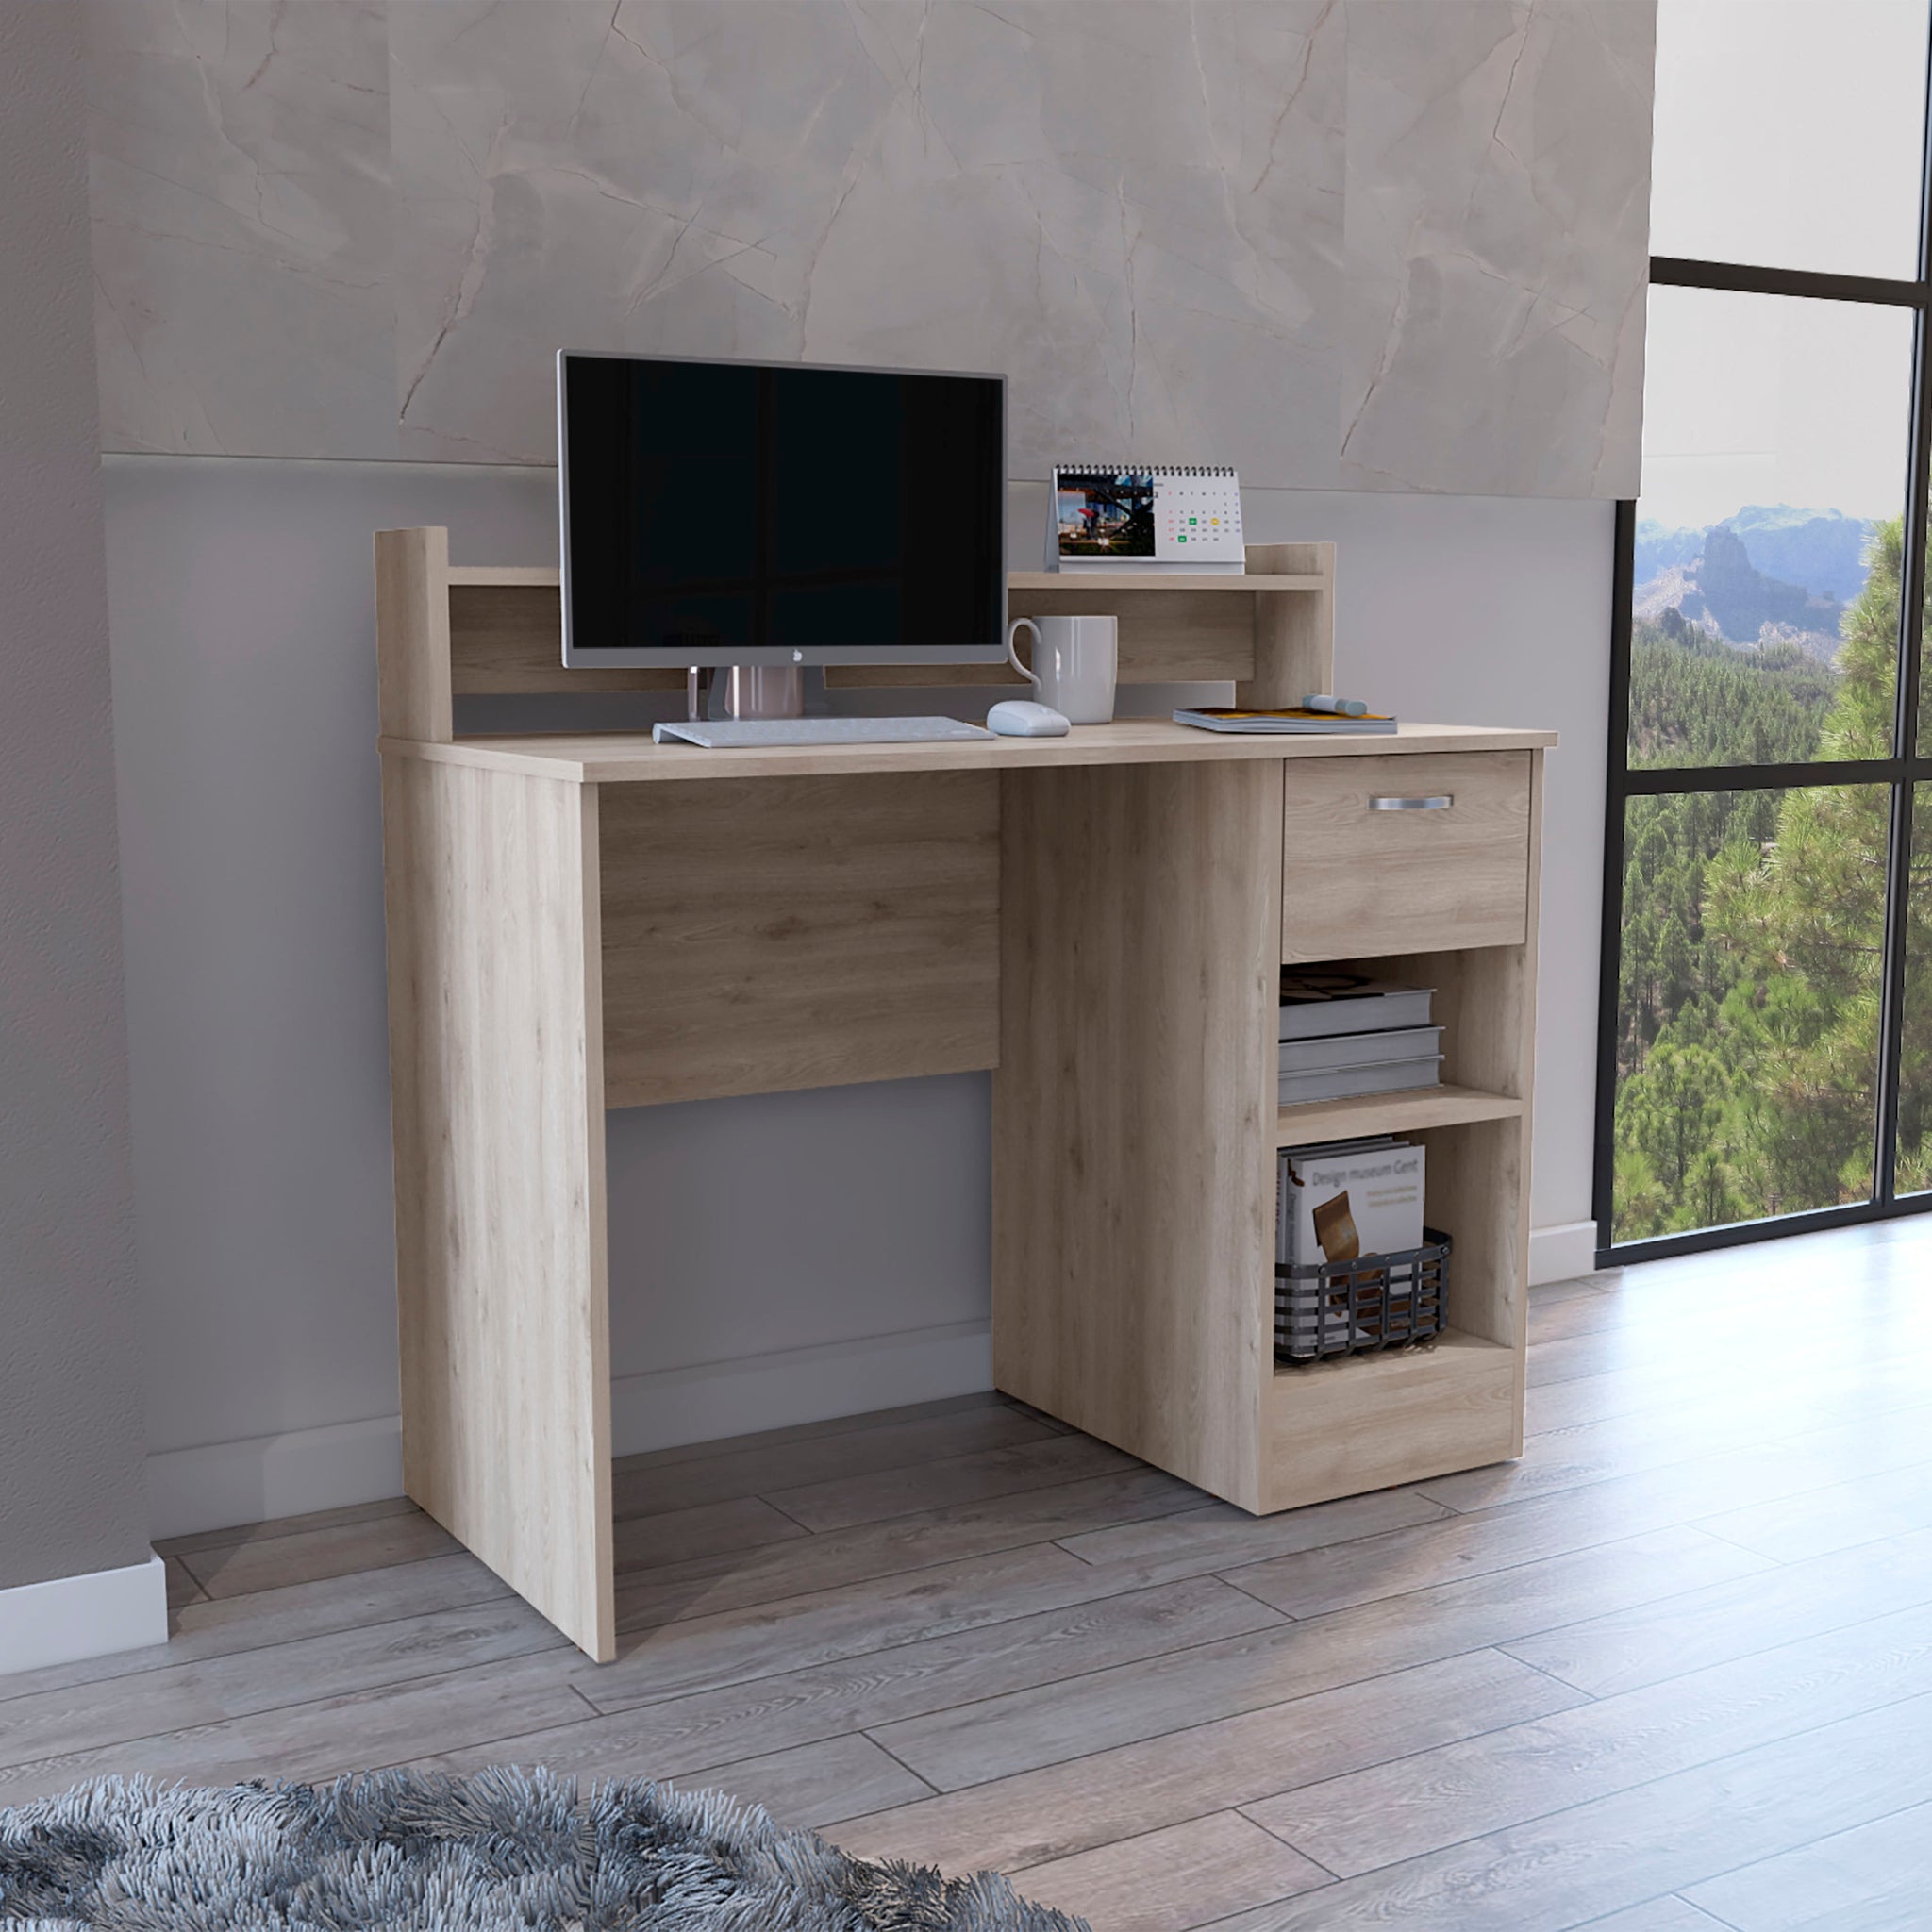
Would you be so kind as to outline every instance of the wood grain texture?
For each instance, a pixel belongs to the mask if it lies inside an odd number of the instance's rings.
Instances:
[[[375,540],[379,730],[386,738],[447,743],[453,736],[448,591],[448,533],[444,527],[377,531]]]
[[[954,1401],[630,1457],[627,1474],[679,1479],[657,1527],[685,1596],[614,1665],[592,1666],[467,1553],[408,1560],[391,1503],[177,1540],[168,1553],[242,1561],[257,1551],[371,1568],[185,1603],[171,1644],[0,1679],[0,1792],[24,1798],[117,1771],[194,1780],[315,1775],[387,1763],[547,1763],[578,1774],[669,1777],[774,1802],[858,1852],[874,1838],[960,1872],[993,1863],[1026,1876],[1065,1859],[1103,1924],[1138,1912],[1147,1932],[1264,1932],[1357,1924],[1495,1932],[1693,1932],[1720,1924],[1674,1887],[1757,1932],[1892,1932],[1924,1917],[1932,1529],[1892,1526],[1927,1456],[1932,1355],[1821,1349],[1653,1397],[1663,1369],[1738,1318],[1733,1291],[1748,1275],[1754,1320],[1789,1325],[1815,1314],[1822,1270],[1842,1327],[1887,1341],[1932,1256],[1932,1224],[1918,1221],[1721,1254],[1620,1271],[1532,1297],[1533,1349],[1597,1348],[1585,1382],[1612,1425],[1552,1431],[1579,1451],[1557,1491],[1507,1491],[1485,1507],[1478,1474],[1441,1484],[1476,1514],[1452,1518],[1412,1488],[1257,1519],[1149,1473],[940,1502],[966,1463],[1047,1435],[1027,1415]],[[850,1480],[864,1507],[924,1500],[916,1514],[759,1544],[784,1489]],[[1779,1563],[1708,1533],[1706,1523],[1772,1522],[1779,1502],[1803,1551],[1835,1514],[1874,1539]],[[1270,1882],[1265,1845],[1224,1824],[1232,1808],[1357,1873],[1314,1893]],[[1542,1674],[1496,1675],[1498,1652]],[[892,1807],[850,1825],[849,1805]],[[1020,1434],[983,1432],[1003,1411]]]
[[[1346,765],[1291,766],[1286,783],[1282,960],[1289,963],[1522,942],[1525,940],[1532,776],[1527,752],[1461,756],[1374,757]],[[1435,810],[1376,810],[1370,802],[1376,796],[1450,796],[1451,807]]]
[[[1700,1532],[1679,1529],[1533,1563],[1500,1574],[1457,1580],[1295,1624],[1285,1623],[1108,1667],[1096,1657],[1093,1670],[1056,1682],[874,1728],[874,1735],[928,1781],[942,1790],[964,1789],[1424,1663],[1473,1651],[1524,1631],[1547,1629],[1587,1607],[1654,1602],[1713,1580],[1764,1570]],[[1081,1549],[1106,1538],[1074,1540]]]
[[[1197,1924],[1332,1883],[1330,1874],[1236,1811],[1221,1811],[1047,1863],[1023,1868],[1018,1887],[1027,1899],[1069,1912],[1110,1932],[1159,1932],[1185,1914]]]
[[[878,776],[775,780],[722,791],[715,787],[637,788],[604,797],[601,817],[604,1082],[608,1105],[625,1106],[986,1069],[998,1059],[999,795],[993,774],[935,773],[914,780]]]
[[[1932,1694],[1932,1624],[1915,1609],[1557,1713],[1484,1737],[1438,1747],[1399,1767],[1376,1766],[1256,1805],[1249,1815],[1340,1875],[1349,1876],[1443,1849],[1478,1833],[1496,1831],[1877,1708],[1899,1698]]]
[[[1326,579],[1312,561],[1304,568],[1279,565],[1269,559],[1311,558],[1324,551],[1332,553],[1333,544],[1246,545],[1246,568],[1242,574],[1176,571],[1012,571],[1008,574],[1008,593],[1065,589],[1071,586],[1100,591],[1129,593],[1137,591],[1191,590],[1235,596],[1259,590],[1320,590]]]
[[[1236,686],[1236,704],[1260,708],[1296,705],[1307,694],[1334,691],[1335,545],[1331,542],[1248,546],[1249,569],[1281,574],[1271,580],[1316,585],[1314,590],[1261,590],[1257,594],[1252,675]]]
[[[384,759],[385,864],[406,1489],[425,1508],[593,1657],[614,1655],[601,978],[597,934],[597,792],[575,785],[393,758]]]
[[[560,591],[557,587],[516,582],[462,583],[453,572],[448,595],[451,689],[455,694],[589,692],[684,690],[685,668],[618,668],[562,665]]]
[[[1014,572],[1008,575],[1008,620],[1060,614],[1113,614],[1119,622],[1119,682],[1127,683],[1232,679],[1255,689],[1258,663],[1269,688],[1300,677],[1292,697],[1325,689],[1332,659],[1334,544],[1248,545],[1248,574],[1240,576],[1191,572]],[[962,666],[911,665],[831,667],[826,674],[827,688],[1021,686],[1024,681],[1007,664]],[[1241,697],[1239,702],[1279,703],[1285,699]]]
[[[1470,1932],[1523,1932],[1525,1927],[1577,1927],[1617,1908],[1679,1890],[1793,1846],[1867,1824],[1932,1800],[1932,1699],[1919,1696],[1797,1737],[1783,1739],[1525,1824],[1473,1837],[1453,1847],[1266,1907],[1251,1932],[1331,1932],[1336,1924]],[[1846,1911],[1816,1924],[1815,1932],[1874,1924]],[[1239,1917],[1226,1923],[1226,1932],[1250,1932]]]
[[[1686,1910],[1708,1908],[1701,1928],[1686,1918],[1682,1932],[1711,1932],[1714,1926],[1740,1932],[1909,1932],[1932,1916],[1932,1802],[1925,1802],[1757,1861],[1690,1888]]]
[[[1285,1147],[1372,1134],[1414,1132],[1429,1127],[1520,1117],[1526,1104],[1521,1097],[1488,1091],[1478,1088],[1446,1083],[1411,1091],[1295,1104],[1278,1108],[1275,1142]]]
[[[1262,1509],[1285,1510],[1497,1459],[1512,1455],[1518,1439],[1520,1366],[1513,1350],[1452,1328],[1430,1346],[1278,1369],[1268,1391],[1264,1423],[1267,1452]]]
[[[1531,749],[1555,743],[1554,734],[1512,728],[1406,724],[1392,737],[1294,737],[1213,733],[1157,720],[1129,720],[1075,728],[1060,739],[987,738],[964,741],[704,750],[679,743],[658,744],[640,733],[503,735],[437,744],[386,738],[382,749],[425,759],[608,785],[958,771],[1031,770],[1073,766],[1246,762],[1291,766],[1370,758],[1385,760],[1433,752],[1474,752]]]
[[[1112,1749],[856,1821],[839,1835],[841,1847],[870,1857],[898,1857],[956,1871],[974,1861],[1011,1868],[1038,1864],[1356,1769],[1568,1707],[1581,1697],[1488,1651],[1456,1657]]]
[[[1259,1507],[1261,1398],[1267,1376],[1273,1279],[1274,1058],[1280,780],[1278,766],[1244,764],[1013,774],[1003,790],[1002,1038],[994,1091],[993,1337],[997,1386],[1247,1508]]]

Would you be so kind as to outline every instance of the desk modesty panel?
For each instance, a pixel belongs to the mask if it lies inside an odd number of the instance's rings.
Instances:
[[[608,1108],[992,1069],[992,1345],[997,1387],[1247,1509],[1266,1512],[1491,1462],[1521,1450],[1541,770],[1550,732],[1407,724],[1394,737],[1232,737],[1146,720],[1075,729],[1067,739],[702,750],[624,734],[456,738],[453,691],[591,690],[558,661],[552,572],[450,564],[441,530],[377,537],[378,653],[406,1489],[593,1658],[617,1656],[626,1617],[612,1525],[605,1120]],[[1434,1346],[1291,1370],[1273,1359],[1275,1149],[1336,1132],[1406,1132],[1428,1149],[1425,1216],[1456,1240],[1445,1331]],[[1331,685],[1332,545],[1252,547],[1256,579],[1187,586],[1083,577],[1083,605],[1134,614],[1147,676],[1216,654],[1241,670],[1240,701],[1275,704]],[[1276,1103],[1278,971],[1306,958],[1432,986],[1443,1032],[1442,1088],[1291,1108]]]

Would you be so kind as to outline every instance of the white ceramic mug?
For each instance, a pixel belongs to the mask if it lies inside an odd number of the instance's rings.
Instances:
[[[1064,715],[1072,724],[1095,724],[1112,721],[1118,667],[1118,623],[1114,615],[1055,615],[1015,619],[1008,632],[1008,659],[1037,689],[1039,700]],[[1030,671],[1019,658],[1013,643],[1023,625],[1034,634],[1033,667]]]

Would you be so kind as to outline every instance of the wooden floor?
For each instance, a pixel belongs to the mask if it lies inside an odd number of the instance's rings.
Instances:
[[[1099,1932],[1357,1926],[1620,1932],[1868,1932],[1932,1924],[1932,1225],[1919,1221],[1666,1263],[1540,1291],[1533,1300],[1529,1445],[1523,1461],[1257,1522],[1080,1436],[988,1396],[657,1455],[619,1466],[621,1659],[591,1666],[414,1508],[397,1501],[167,1544],[179,1629],[167,1648],[0,1680],[0,1807],[104,1774],[316,1779],[353,1767],[517,1763],[723,1786],[859,1853],[1013,1872],[1022,1891],[1088,1916]]]

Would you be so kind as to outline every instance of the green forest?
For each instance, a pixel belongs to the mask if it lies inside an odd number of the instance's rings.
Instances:
[[[1889,787],[1857,786],[1631,798],[1626,808],[1615,1135],[1614,1239],[1621,1242],[1865,1199],[1871,1194],[1890,809]],[[1903,528],[1896,520],[1874,533],[1867,588],[1844,614],[1836,663],[1828,668],[1792,643],[1740,649],[1688,625],[1674,610],[1635,627],[1631,672],[1631,764],[1671,767],[1891,757]],[[1900,1192],[1932,1189],[1932,786],[1915,799],[1897,1184]]]

